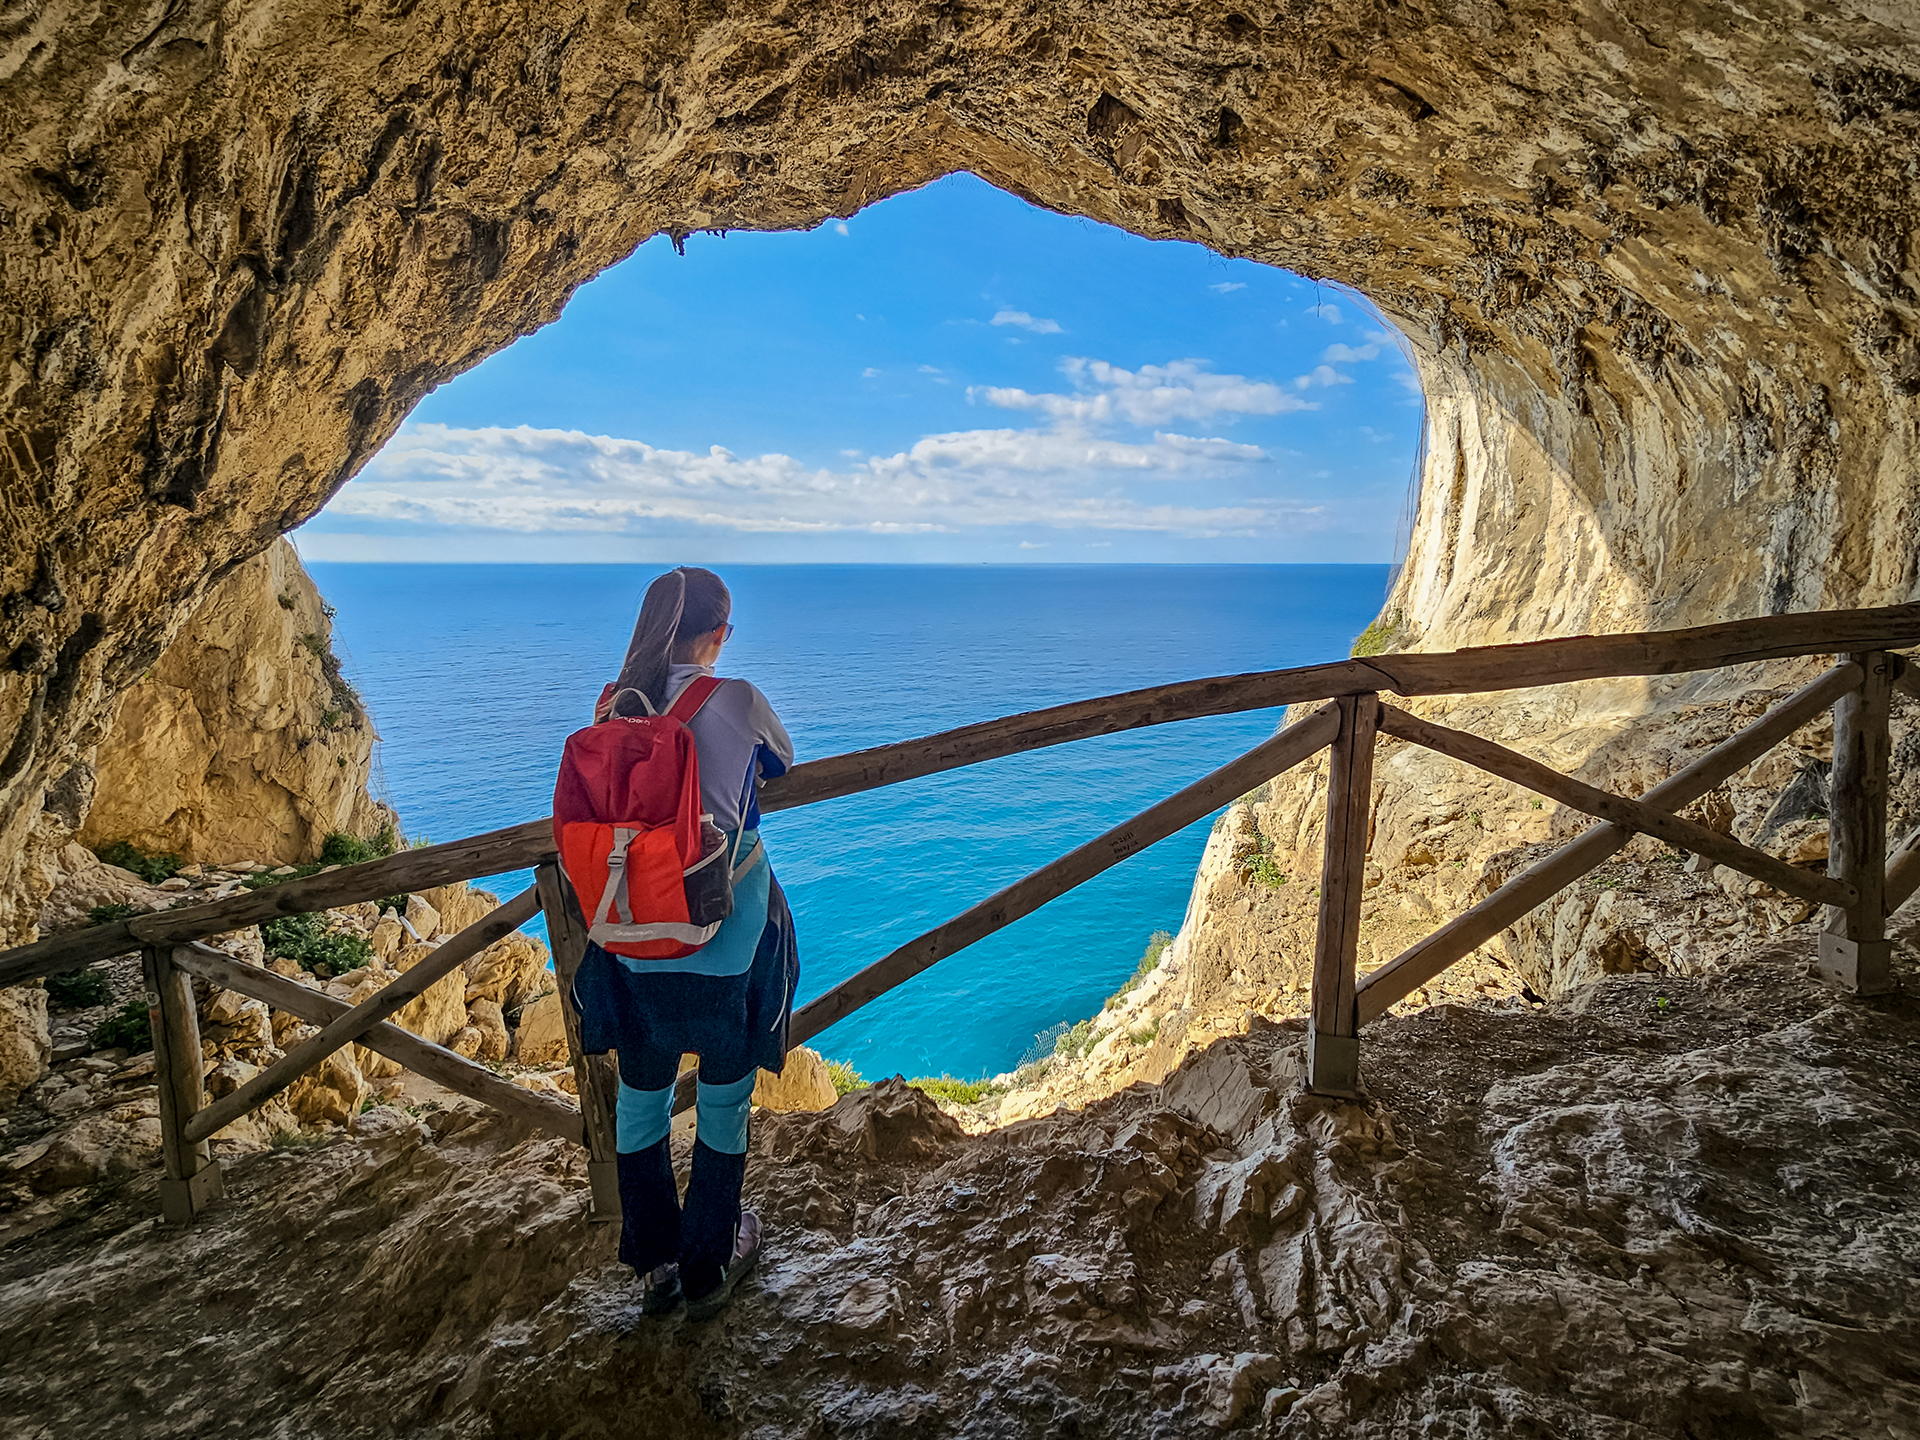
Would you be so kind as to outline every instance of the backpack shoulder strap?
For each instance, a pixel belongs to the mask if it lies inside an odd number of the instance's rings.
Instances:
[[[689,723],[712,695],[725,682],[720,678],[701,675],[688,684],[673,701],[665,713],[669,717],[684,725]]]

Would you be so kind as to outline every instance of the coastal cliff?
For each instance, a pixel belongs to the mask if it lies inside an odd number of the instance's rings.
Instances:
[[[95,760],[92,803],[77,839],[89,848],[121,843],[206,864],[237,858],[281,864],[312,860],[330,833],[370,838],[395,817],[366,792],[377,733],[332,649],[331,611],[284,538],[230,571],[149,671],[125,693]]]

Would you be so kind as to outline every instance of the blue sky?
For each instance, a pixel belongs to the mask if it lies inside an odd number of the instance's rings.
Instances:
[[[559,320],[427,396],[399,433],[297,538],[308,557],[328,560],[733,562],[1377,562],[1390,560],[1421,422],[1418,387],[1397,336],[1359,297],[1267,267],[1048,213],[960,174],[806,233],[693,235],[681,256],[660,236],[579,290]]]

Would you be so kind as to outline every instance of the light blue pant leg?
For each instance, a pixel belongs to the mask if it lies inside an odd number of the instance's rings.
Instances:
[[[748,1123],[751,1098],[758,1072],[752,1069],[744,1078],[730,1084],[710,1085],[702,1079],[697,1086],[697,1137],[711,1150],[730,1155],[743,1155],[747,1149]]]
[[[638,1090],[620,1082],[616,1099],[617,1151],[628,1154],[647,1149],[666,1137],[670,1131],[672,1101],[675,1087],[671,1085],[657,1090]]]

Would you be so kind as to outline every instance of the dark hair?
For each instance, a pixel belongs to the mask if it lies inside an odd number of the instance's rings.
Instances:
[[[669,664],[691,658],[693,641],[727,623],[732,601],[725,583],[713,571],[695,567],[679,567],[655,579],[647,589],[621,671],[616,679],[612,713],[627,715],[647,713],[638,696],[626,692],[638,690],[657,713],[666,707]]]

